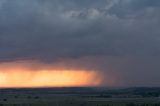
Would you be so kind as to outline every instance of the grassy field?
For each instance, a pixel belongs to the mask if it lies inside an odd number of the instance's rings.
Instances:
[[[127,98],[117,97],[106,97],[96,96],[99,95],[99,91],[98,93],[91,92],[93,93],[87,91],[86,93],[84,92],[76,93],[72,91],[70,92],[58,92],[53,90],[37,91],[32,90],[28,91],[20,91],[14,90],[10,91],[1,91],[0,94],[0,106],[160,106],[160,98],[158,97],[140,97],[136,98],[131,97]]]
[[[88,98],[80,97],[76,95],[71,95],[59,94],[53,95],[55,94],[49,95],[27,95],[23,94],[25,95],[8,95],[5,97],[1,98],[0,102],[0,106],[129,106],[131,104],[137,104],[141,106],[144,104],[146,104],[146,106],[151,106],[160,102],[160,99],[158,98]]]

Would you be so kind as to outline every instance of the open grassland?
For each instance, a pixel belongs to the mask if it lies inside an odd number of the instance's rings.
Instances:
[[[40,90],[5,90],[0,91],[0,106],[160,106],[160,99],[159,97],[149,96],[148,95],[145,97],[139,96],[139,95],[135,97],[134,93],[130,93],[125,91],[125,93],[119,93],[119,90],[117,93],[117,90],[113,92],[114,91],[104,92],[94,91],[90,92],[90,90],[84,91],[80,89],[78,89],[78,92],[74,92],[76,91],[73,89],[70,91],[61,90],[60,92],[55,90],[49,90],[51,89],[43,90],[44,89]],[[125,97],[127,93],[129,97]],[[109,94],[111,95],[109,96],[105,96]],[[136,92],[134,91],[136,90],[132,91],[130,92]],[[149,95],[153,95],[151,94],[149,93]],[[143,95],[145,94],[143,93],[142,93]],[[155,89],[154,92],[155,94]],[[136,93],[137,95],[137,90]]]
[[[93,97],[93,98],[86,97],[82,97],[78,95],[66,94],[62,94],[40,95],[16,95],[15,94],[11,95],[3,96],[0,101],[0,106],[160,106],[160,99],[158,98],[97,98]]]

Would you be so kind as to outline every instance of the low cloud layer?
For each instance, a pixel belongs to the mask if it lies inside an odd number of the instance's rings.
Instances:
[[[8,61],[27,60],[33,59],[44,62],[47,64],[59,62],[59,60],[70,60],[74,61],[68,66],[77,67],[87,67],[96,69],[100,72],[109,73],[113,77],[115,77],[123,82],[126,87],[131,85],[136,86],[142,85],[151,86],[160,86],[159,80],[160,80],[159,76],[160,40],[160,29],[159,31],[160,23],[160,0],[87,0],[83,0],[79,1],[75,0],[25,0],[0,0],[0,7],[0,61],[4,62]],[[81,66],[77,60],[86,63]],[[86,57],[89,62],[84,62]]]

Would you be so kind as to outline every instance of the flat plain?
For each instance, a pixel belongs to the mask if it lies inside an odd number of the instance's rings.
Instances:
[[[118,89],[98,88],[43,88],[39,89],[1,89],[0,92],[0,106],[160,106],[159,90],[160,90],[159,88],[132,88]]]

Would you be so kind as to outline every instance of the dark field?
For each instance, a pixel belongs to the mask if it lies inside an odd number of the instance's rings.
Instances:
[[[1,89],[0,92],[0,106],[160,106],[160,96],[159,98],[160,92],[160,88],[125,88],[121,89],[115,88],[110,89],[106,88],[46,88],[42,89]]]

